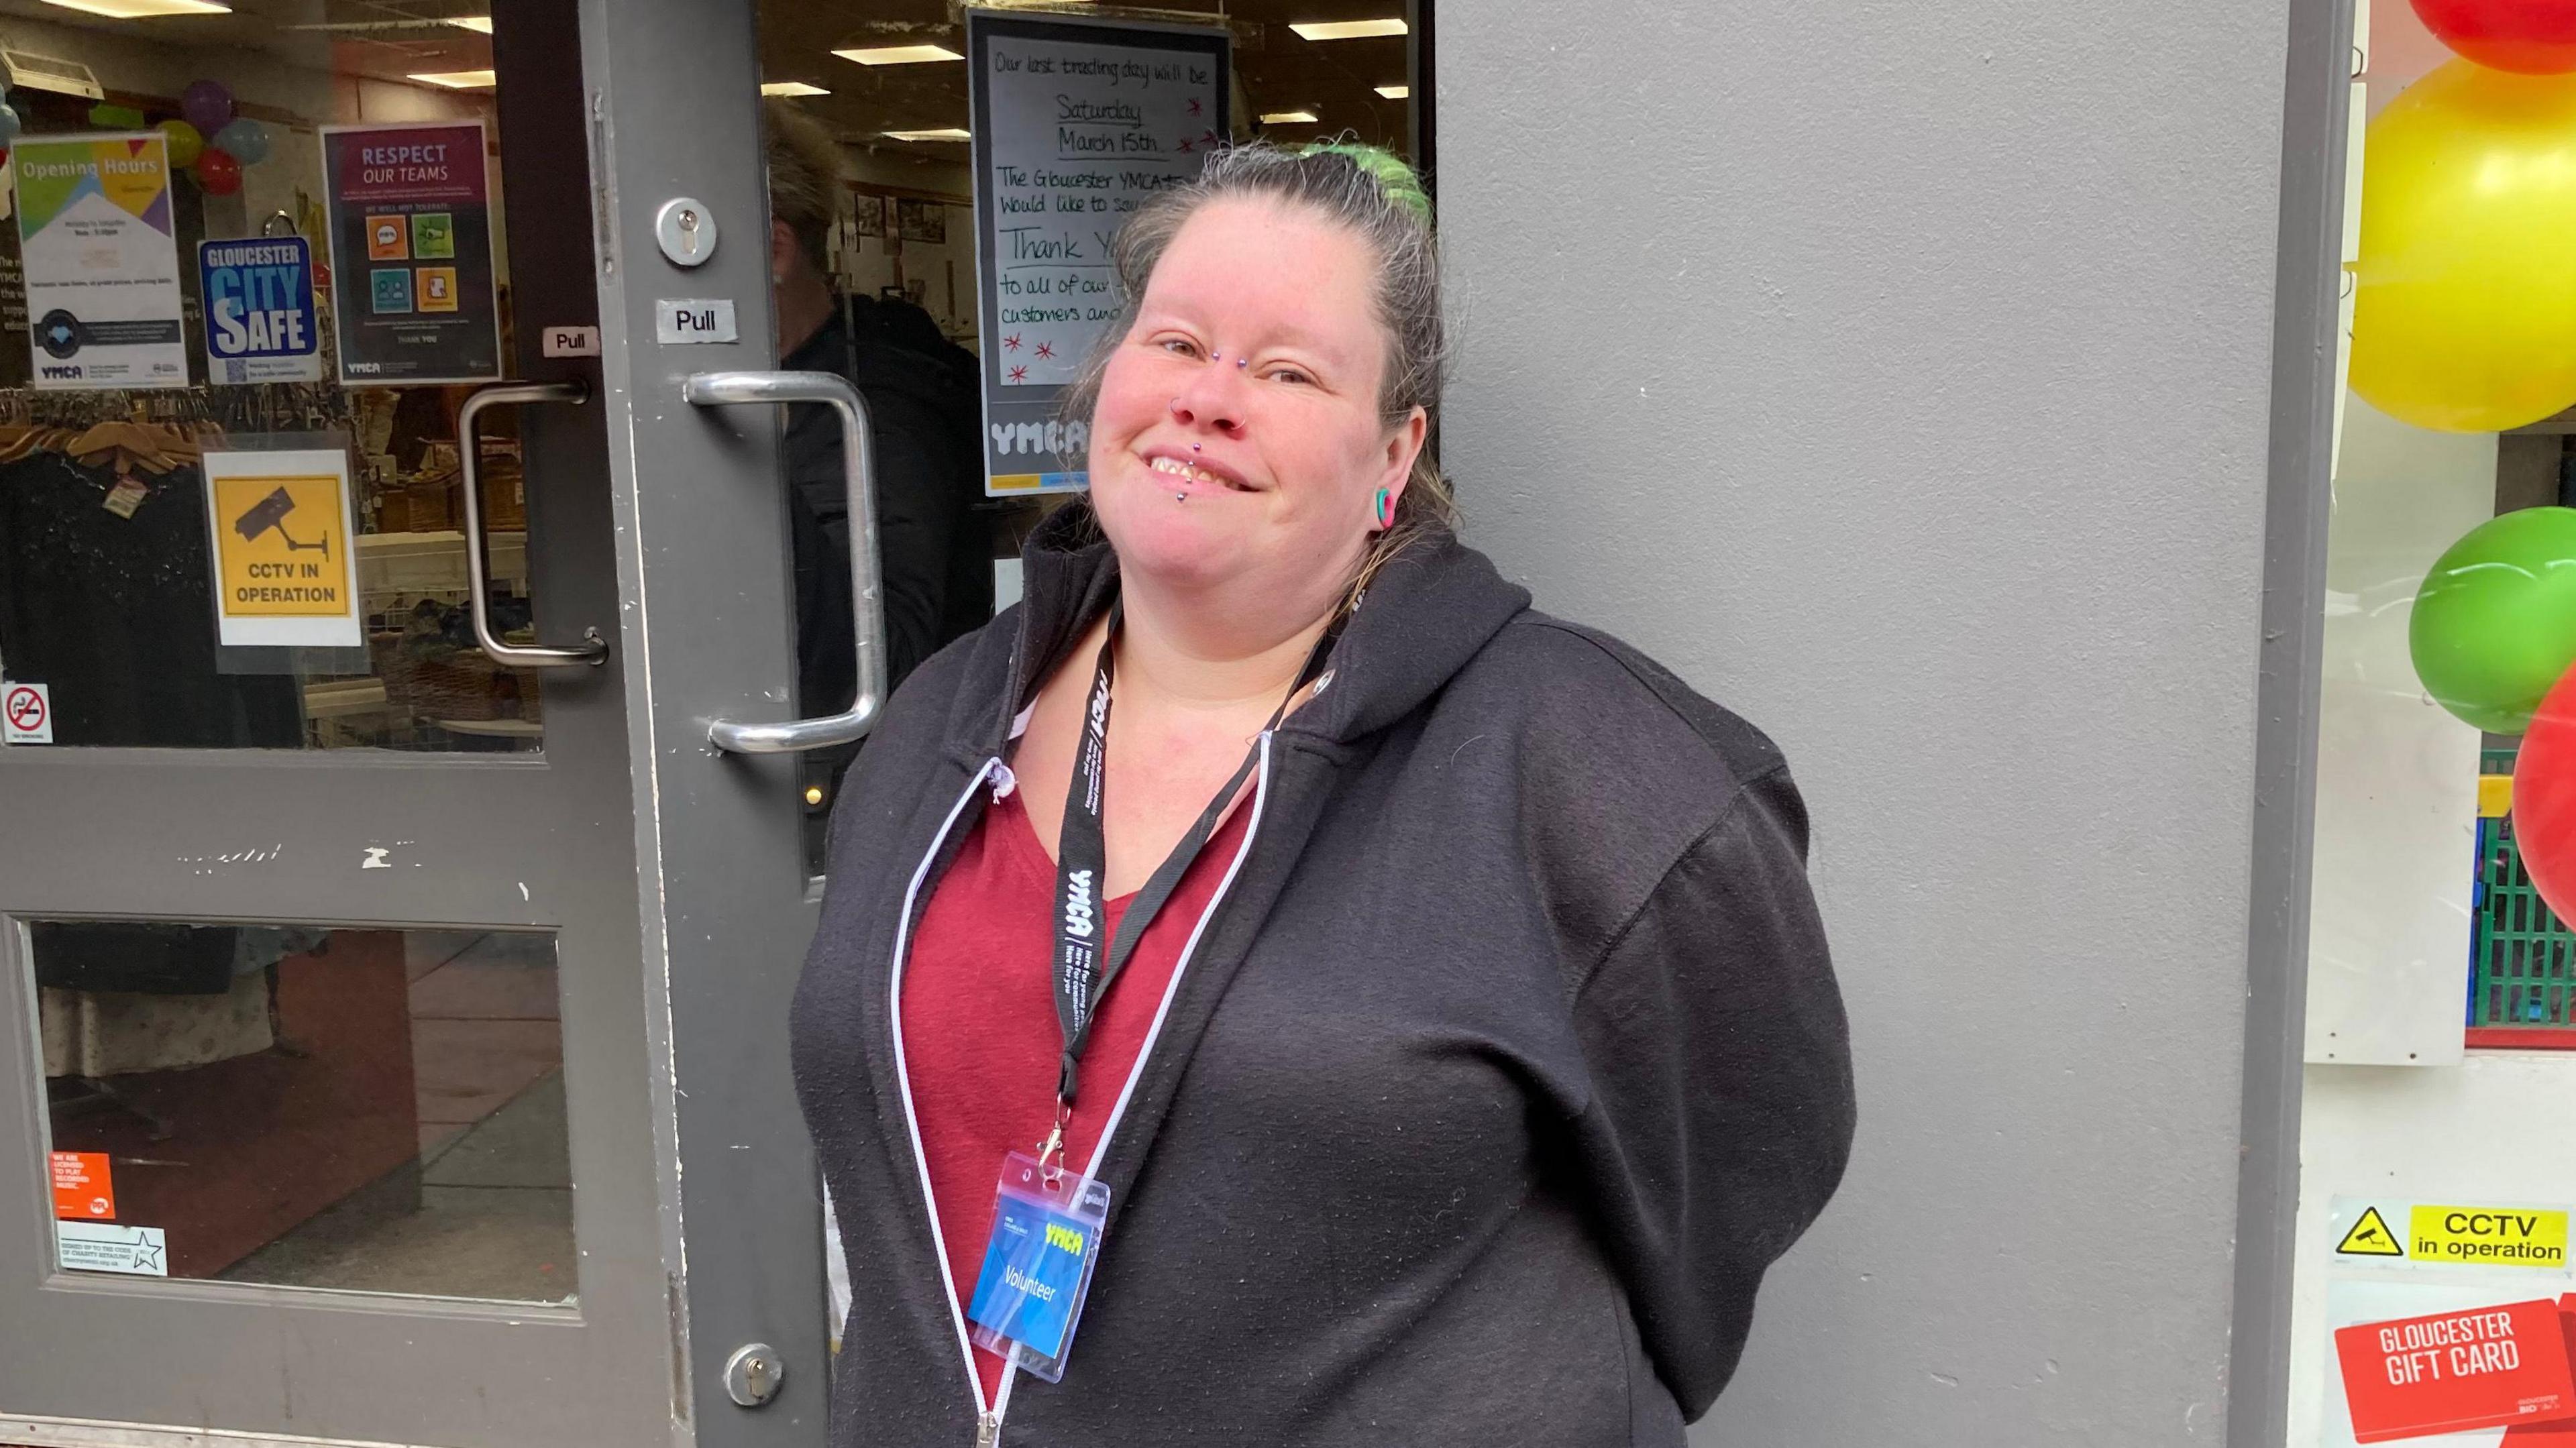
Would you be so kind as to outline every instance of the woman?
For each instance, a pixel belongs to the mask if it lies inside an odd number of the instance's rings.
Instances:
[[[1136,214],[1113,251],[1131,317],[1084,374],[1092,496],[1032,538],[1021,605],[926,664],[898,695],[838,804],[823,922],[795,1003],[795,1075],[840,1219],[856,1296],[834,1381],[834,1443],[1120,1445],[1192,1442],[1677,1445],[1732,1372],[1763,1270],[1810,1222],[1839,1180],[1853,1121],[1844,1022],[1803,867],[1805,813],[1766,738],[1613,639],[1546,617],[1449,532],[1446,487],[1421,452],[1437,405],[1442,334],[1427,206],[1391,157],[1245,147]],[[1106,1193],[1107,1219],[1035,1216],[996,1197],[1061,1173],[1058,1202]],[[1011,1362],[980,1345],[966,1308],[1019,1334]],[[1043,1313],[1081,1298],[1080,1262],[1093,1272],[1070,1346]]]

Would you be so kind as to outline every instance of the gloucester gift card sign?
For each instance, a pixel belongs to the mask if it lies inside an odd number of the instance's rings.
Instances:
[[[2576,1448],[2576,1280],[2567,1266],[2567,1206],[2459,1198],[2335,1197],[2317,1262],[2325,1268],[2323,1412],[2313,1441],[2331,1448],[2380,1443],[2420,1443],[2429,1448]]]

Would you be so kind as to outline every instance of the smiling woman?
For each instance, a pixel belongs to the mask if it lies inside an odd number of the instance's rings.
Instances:
[[[1809,1223],[1839,1180],[1854,1120],[1843,1017],[1804,869],[1805,810],[1771,742],[1614,639],[1546,617],[1452,533],[1446,486],[1423,452],[1438,410],[1442,326],[1429,214],[1408,171],[1381,152],[1246,146],[1140,208],[1112,249],[1130,313],[1079,375],[1093,495],[1049,519],[1024,553],[1024,603],[924,665],[897,694],[837,805],[824,914],[794,1011],[794,1065],[855,1278],[848,1341],[868,1367],[835,1377],[834,1442],[1000,1440],[1005,1417],[1049,1444],[1352,1443],[1406,1421],[1413,1443],[1677,1446],[1732,1373],[1764,1269]]]

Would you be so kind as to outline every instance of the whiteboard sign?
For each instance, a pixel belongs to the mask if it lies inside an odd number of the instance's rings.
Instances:
[[[1195,177],[1205,157],[1229,139],[1229,36],[1224,30],[1108,23],[970,10],[968,20],[987,492],[998,497],[1085,487],[1083,427],[1062,425],[1055,416],[1062,394],[1101,335],[1124,323],[1108,243],[1129,215],[1156,191]]]

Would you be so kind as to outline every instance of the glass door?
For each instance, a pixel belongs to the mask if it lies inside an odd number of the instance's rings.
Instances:
[[[718,750],[715,725],[760,750],[791,720],[790,570],[772,398],[816,395],[775,379],[750,8],[695,0],[4,0],[0,18],[11,179],[0,239],[0,868],[0,1443],[321,1442],[487,1445],[819,1442],[824,1361],[820,1204],[783,1064],[783,1006],[812,919],[796,755]]]

